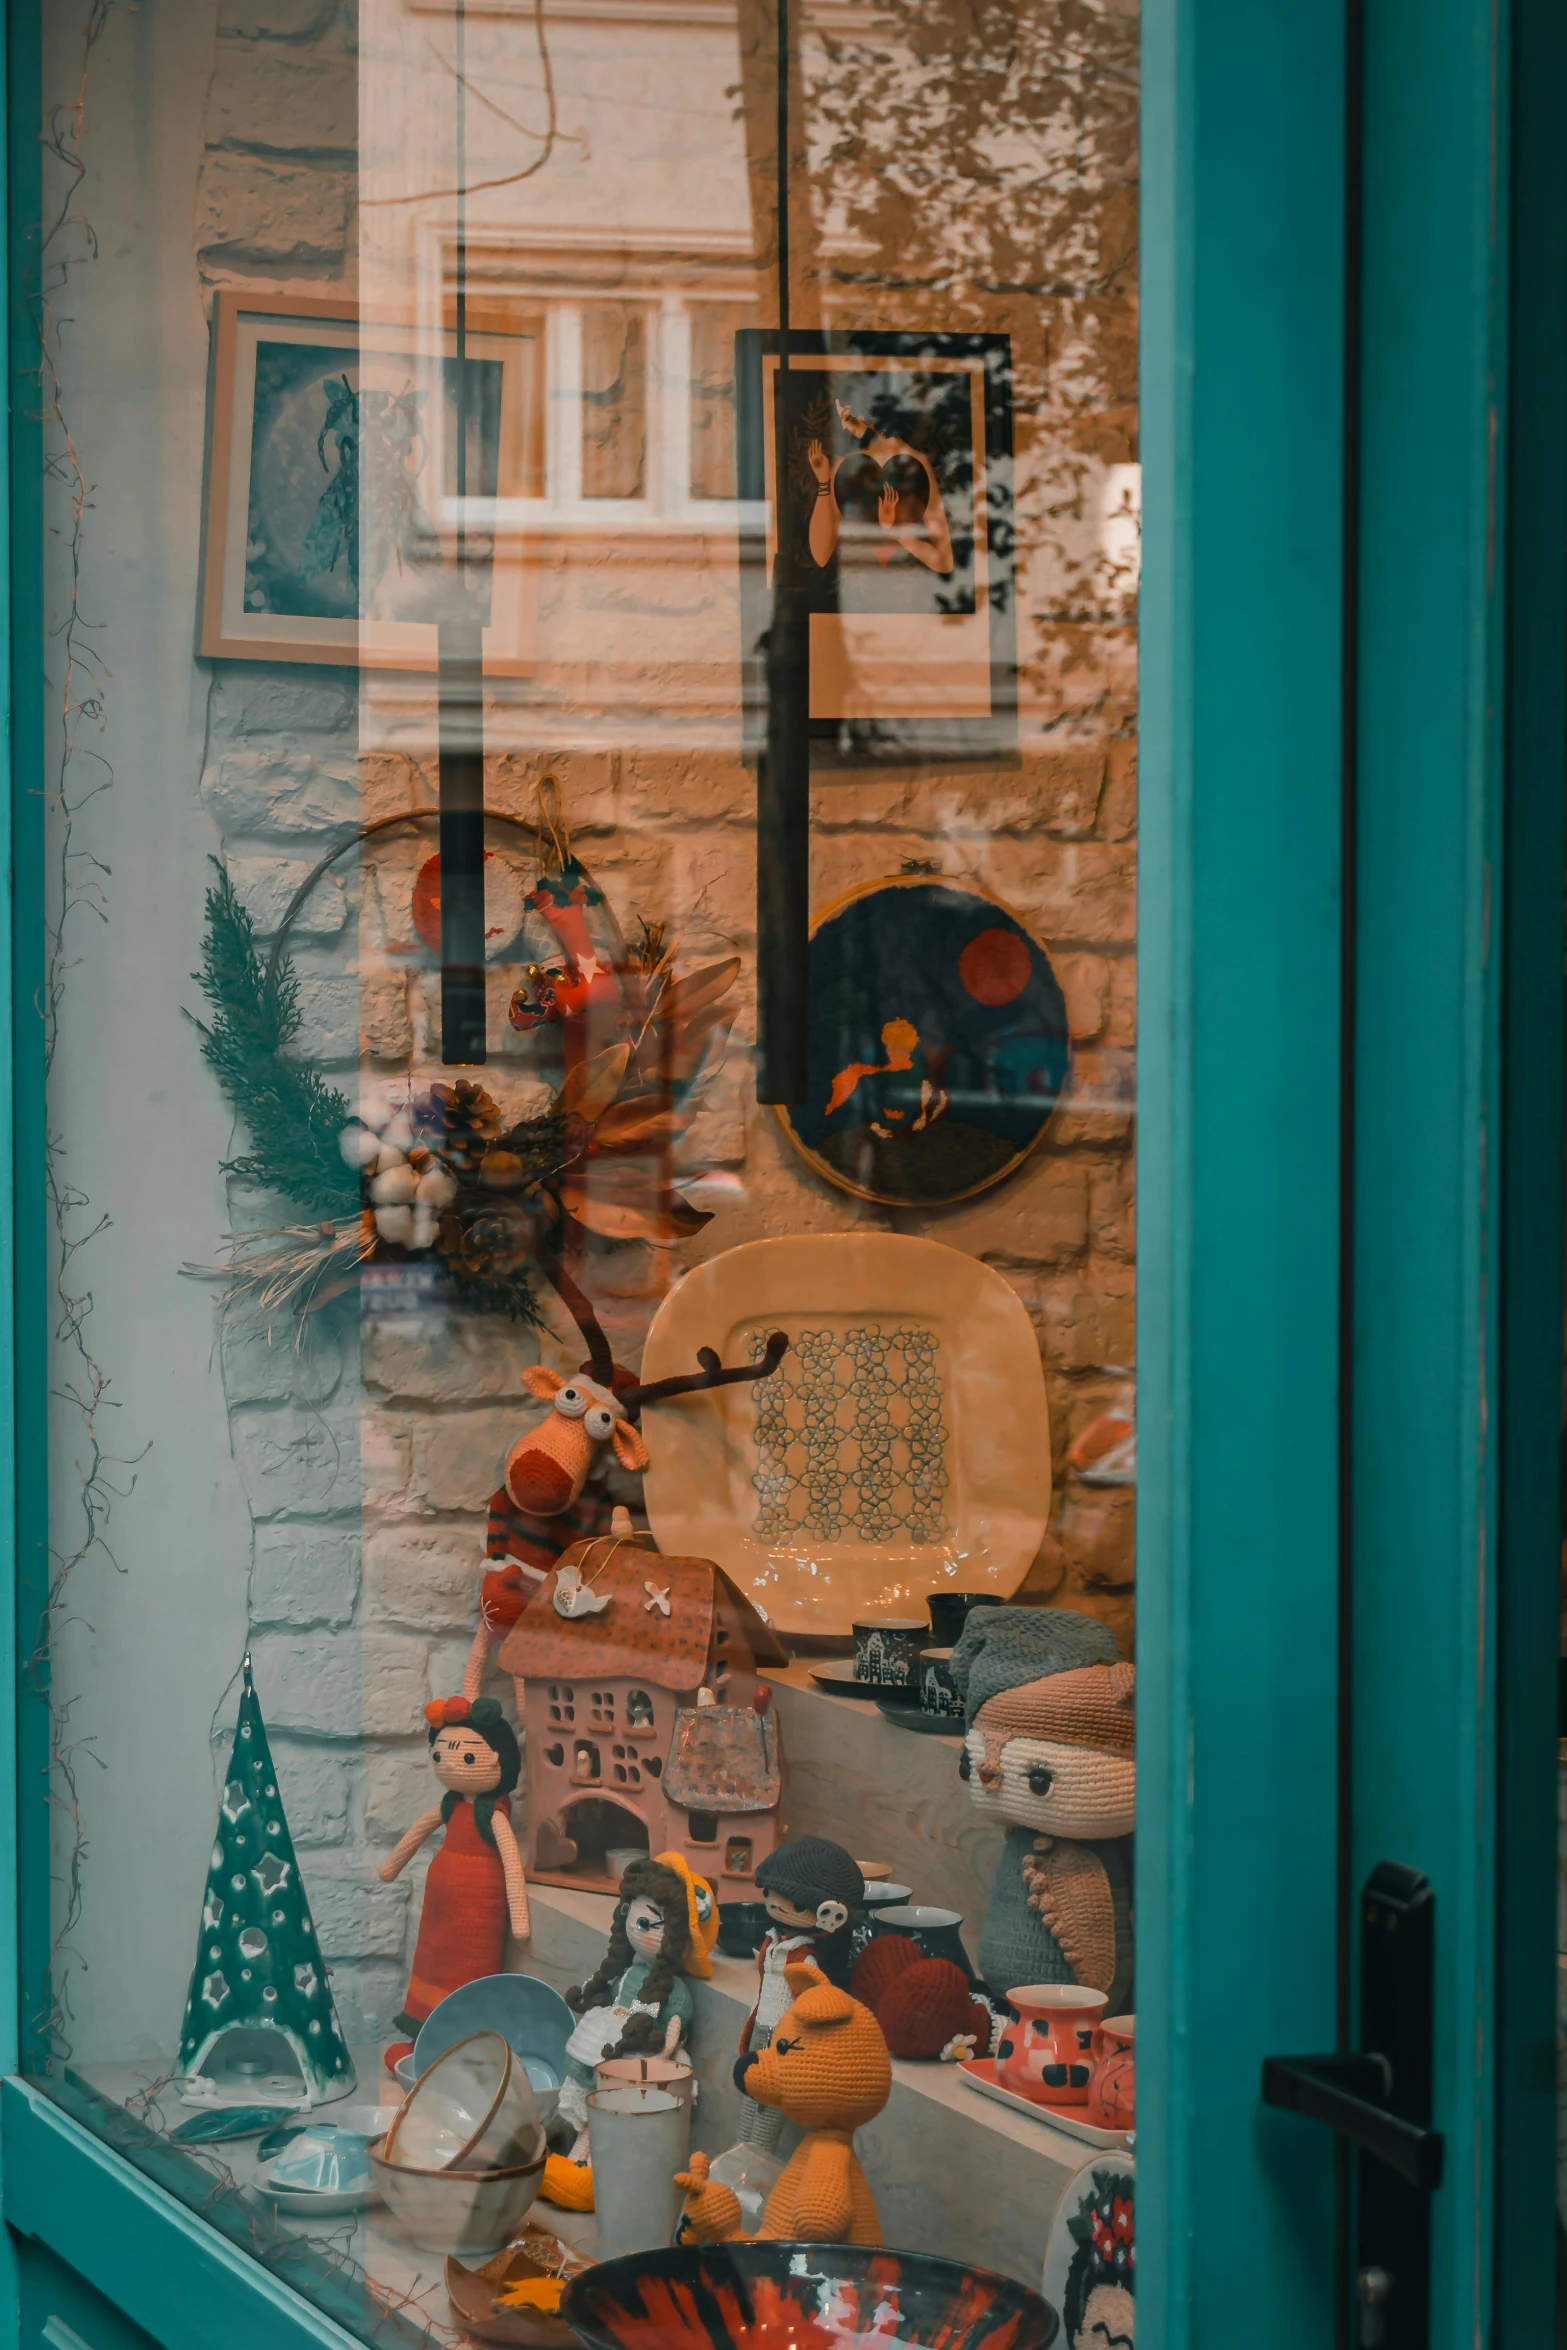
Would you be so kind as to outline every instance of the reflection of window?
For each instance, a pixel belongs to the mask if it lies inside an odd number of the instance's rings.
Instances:
[[[732,1837],[726,1843],[724,1864],[725,1874],[750,1878],[754,1859],[752,1839]]]
[[[690,310],[690,355],[689,496],[694,500],[733,499],[738,495],[735,439],[734,339],[737,328],[754,323],[755,311],[744,305],[699,301]]]
[[[718,1823],[716,1815],[702,1811],[692,1811],[688,1814],[690,1839],[693,1844],[704,1845],[716,1845],[718,1838]]]
[[[643,307],[625,302],[588,302],[582,306],[582,491],[585,498],[641,499],[645,494],[647,445],[647,319]]]

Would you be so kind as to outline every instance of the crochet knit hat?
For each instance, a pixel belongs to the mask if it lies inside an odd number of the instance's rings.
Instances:
[[[952,2057],[984,2055],[989,2045],[990,2013],[974,1999],[962,1970],[949,1960],[924,1958],[898,1973],[884,1992],[875,2012],[893,2057],[934,2062],[952,2052]]]
[[[1136,1674],[1133,1665],[1120,1660],[1109,1666],[1098,1664],[1052,1674],[1000,1692],[987,1701],[972,1725],[982,1731],[1083,1747],[1131,1759],[1135,1753],[1134,1701]]]
[[[785,1840],[755,1869],[755,1882],[763,1892],[776,1892],[797,1907],[814,1911],[827,1900],[842,1902],[852,1913],[863,1905],[865,1894],[864,1879],[857,1863],[843,1847],[825,1838],[806,1836]]]
[[[921,1952],[910,1936],[889,1932],[874,1937],[856,1957],[849,1986],[851,1995],[878,2014],[880,2003],[895,1978],[908,1968],[920,1962]]]
[[[971,1725],[980,1706],[1003,1690],[1055,1673],[1095,1664],[1114,1665],[1121,1654],[1112,1632],[1097,1620],[1066,1609],[1009,1607],[973,1609],[951,1657],[950,1670],[964,1702],[967,1722]]]

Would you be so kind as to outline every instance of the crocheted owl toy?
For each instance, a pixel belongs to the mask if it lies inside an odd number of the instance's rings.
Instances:
[[[877,2208],[852,2143],[854,2130],[876,2118],[888,2101],[893,2080],[886,2041],[872,2013],[811,1965],[792,1965],[785,1971],[793,1998],[767,2048],[744,2056],[736,2066],[736,2084],[759,2104],[777,2109],[806,2132],[775,2184],[765,2204],[757,2240],[843,2242],[879,2247],[883,2240]],[[679,2241],[723,2242],[744,2240],[739,2199],[731,2188],[709,2180],[707,2157],[698,2152],[676,2181],[687,2193]]]
[[[999,1999],[1016,1985],[1075,1983],[1108,1992],[1111,2012],[1128,2012],[1132,2004],[1133,1949],[1129,1841],[1135,1823],[1134,1666],[1119,1661],[1056,1672],[989,1696],[972,1716],[960,1767],[977,1808],[1010,1824],[993,1882],[977,1956],[985,1982]]]

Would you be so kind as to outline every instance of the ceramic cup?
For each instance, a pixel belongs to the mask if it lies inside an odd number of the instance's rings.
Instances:
[[[931,1629],[937,1644],[950,1648],[959,1642],[969,1614],[974,1608],[1006,1604],[1000,1595],[988,1592],[942,1590],[927,1595]]]
[[[1094,2064],[1096,2033],[1109,2001],[1106,1993],[1078,1985],[1037,1984],[1009,1988],[1004,1995],[1019,2019],[1004,2026],[995,2054],[995,2077],[1002,2085],[1036,2103],[1067,2106],[1086,2105]]]
[[[1104,2018],[1094,2036],[1094,2065],[1087,2092],[1086,2110],[1088,2119],[1103,2128],[1129,2130],[1135,2126],[1135,2017],[1128,2015]]]
[[[919,1654],[919,1695],[921,1712],[963,1722],[964,1705],[951,1672],[952,1647],[944,1646],[923,1648]]]
[[[658,2088],[690,2105],[694,2098],[695,2075],[691,2066],[677,2059],[640,2055],[606,2060],[595,2067],[596,2085],[600,2091],[638,2085]]]
[[[907,1686],[915,1682],[919,1652],[927,1641],[929,1627],[917,1618],[891,1615],[856,1622],[853,1626],[855,1680],[885,1685]]]
[[[605,1852],[606,1871],[618,1884],[628,1868],[636,1861],[649,1859],[650,1855],[648,1847],[612,1847]]]
[[[416,2080],[382,2143],[387,2162],[425,2170],[449,2167],[474,2170],[510,2164],[538,2121],[537,2108],[526,2069],[499,2032],[475,2032],[439,2055]]]
[[[674,2176],[687,2166],[691,2113],[690,2103],[660,2088],[641,2084],[597,2089],[586,2099],[596,2219],[601,2257],[608,2258],[669,2246],[679,2218],[682,2198]]]

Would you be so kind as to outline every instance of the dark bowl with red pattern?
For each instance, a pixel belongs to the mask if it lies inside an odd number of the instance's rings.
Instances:
[[[1060,2330],[1057,2312],[1037,2292],[997,2273],[920,2253],[850,2245],[781,2241],[673,2247],[601,2262],[568,2286],[560,2314],[591,2350],[839,2350],[871,2336],[924,2350],[1049,2350]]]

